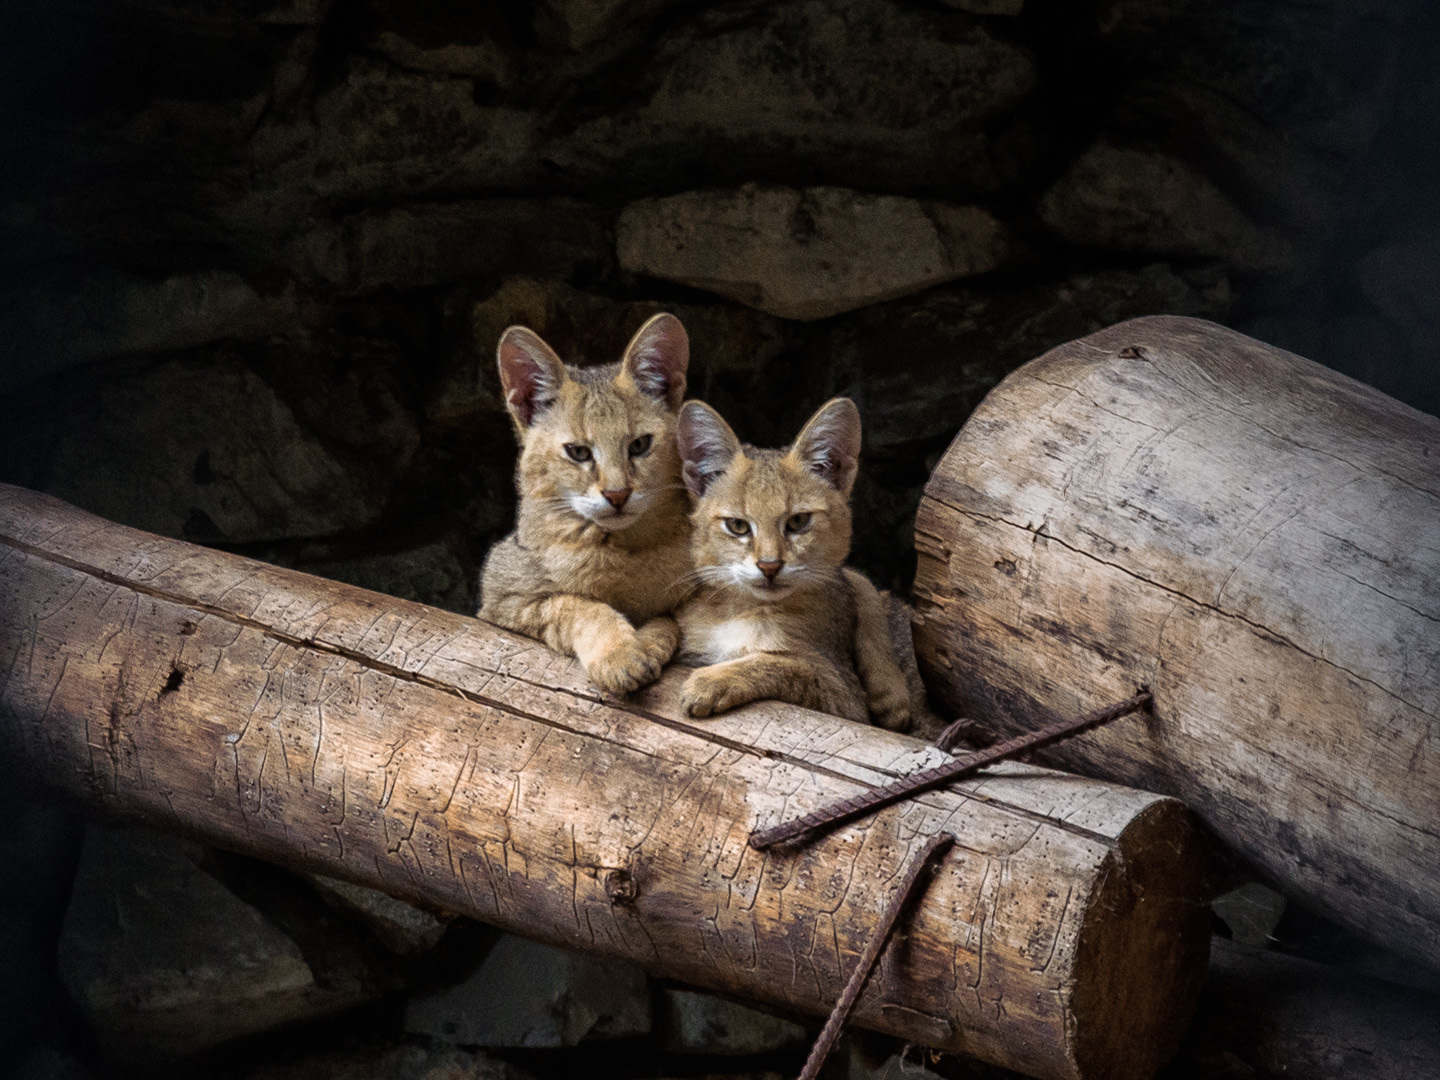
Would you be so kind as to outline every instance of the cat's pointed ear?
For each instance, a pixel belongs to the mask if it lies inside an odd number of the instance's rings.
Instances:
[[[852,400],[843,397],[833,399],[822,406],[806,424],[788,454],[805,468],[848,497],[855,478],[861,446],[861,423],[858,409]]]
[[[699,401],[689,401],[684,404],[679,413],[676,432],[677,446],[682,460],[684,481],[688,490],[697,497],[702,496],[716,477],[724,472],[740,449],[740,442],[728,425],[713,408]]]
[[[558,356],[533,330],[516,325],[507,328],[502,334],[497,347],[497,361],[507,408],[522,431],[530,426],[555,400],[565,379],[564,366]]]
[[[663,401],[671,411],[679,408],[684,397],[689,356],[688,336],[678,318],[666,312],[651,317],[634,335],[624,353],[619,379],[627,381],[640,392]]]

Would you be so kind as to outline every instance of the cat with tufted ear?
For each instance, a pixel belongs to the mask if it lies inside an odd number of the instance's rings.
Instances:
[[[671,612],[680,599],[689,561],[688,503],[675,442],[676,414],[683,400],[689,356],[688,336],[675,316],[660,313],[635,332],[619,363],[587,368],[568,366],[533,330],[513,325],[502,334],[496,352],[504,399],[521,447],[516,473],[519,501],[516,530],[490,549],[482,571],[479,617],[544,641],[551,648],[577,657],[592,682],[602,690],[621,695],[655,680],[676,649],[679,634]]]
[[[852,540],[849,500],[858,464],[862,432],[858,410],[851,400],[839,397],[821,406],[787,450],[765,450],[743,445],[719,414],[700,401],[687,402],[680,412],[677,437],[685,483],[694,498],[691,548],[698,591],[675,612],[682,631],[680,659],[701,666],[684,684],[680,702],[691,716],[708,716],[764,697],[782,700],[854,720],[904,730],[911,721],[911,689],[898,666],[882,598],[866,577],[843,566]]]

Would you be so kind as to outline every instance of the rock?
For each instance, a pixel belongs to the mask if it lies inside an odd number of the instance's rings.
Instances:
[[[176,1059],[236,1037],[339,1011],[373,997],[370,988],[328,980],[320,986],[296,943],[195,864],[184,844],[143,830],[93,826],[88,831],[58,951],[59,973],[107,1055],[126,1062]]]
[[[1003,260],[1008,240],[1002,225],[980,208],[861,193],[839,188],[786,189],[748,185],[733,191],[700,191],[630,203],[622,212],[616,227],[618,259],[624,269],[716,292],[781,318],[815,320],[913,293],[934,285],[995,269]]]
[[[441,940],[452,921],[451,917],[438,915],[375,889],[320,874],[307,874],[307,878],[325,900],[340,912],[354,916],[372,932],[389,951],[402,956],[417,956],[429,951]]]
[[[995,15],[1012,16],[1019,15],[1023,8],[1024,0],[942,0],[947,6],[978,15]]]
[[[1117,146],[1102,140],[1085,152],[1049,190],[1039,204],[1042,220],[1069,242],[1084,247],[1158,255],[1222,260],[1240,271],[1276,273],[1293,265],[1296,255],[1289,241],[1247,219],[1211,181],[1182,160],[1160,152]]]
[[[298,569],[400,598],[427,604],[466,614],[473,614],[475,608],[472,576],[450,546],[442,541],[397,552],[345,558],[296,559],[292,564]],[[380,911],[394,904],[394,918],[403,924],[415,919],[411,932],[427,939],[434,924],[436,941],[447,923],[404,902],[362,887],[336,881],[347,890],[353,890],[356,903],[362,894],[373,894],[375,915],[383,920],[390,920]],[[372,927],[393,951],[406,953],[414,950],[388,938],[378,927]]]
[[[300,279],[319,288],[361,294],[385,287],[405,290],[470,279],[497,279],[510,272],[569,277],[582,265],[593,264],[607,252],[605,232],[594,209],[570,199],[498,199],[414,204],[394,208],[369,210],[319,226],[297,240],[291,258]]]
[[[479,83],[507,87],[513,84],[517,75],[517,61],[505,44],[503,31],[498,25],[497,12],[487,7],[473,8],[459,7],[444,0],[413,0],[409,3],[384,5],[376,13],[376,22],[371,39],[371,47],[398,67],[412,71],[468,78]]]
[[[165,359],[141,366],[112,367],[59,389],[64,403],[51,406],[53,448],[43,474],[43,489],[112,520],[166,535],[204,542],[240,542],[329,535],[363,526],[378,517],[403,459],[386,463],[380,475],[354,470],[300,422],[288,404],[248,366],[223,354],[200,359]]]
[[[1284,896],[1259,883],[1251,882],[1229,892],[1212,901],[1212,911],[1229,927],[1231,940],[1241,945],[1265,947],[1273,940],[1273,933],[1285,911],[1286,903]]]
[[[1035,85],[1034,61],[1024,48],[999,40],[971,16],[873,0],[791,0],[771,5],[724,5],[701,12],[660,37],[651,54],[633,66],[622,102],[641,101],[582,122],[543,145],[542,155],[577,180],[612,182],[615,176],[642,178],[647,191],[697,183],[735,183],[752,179],[794,184],[831,183],[877,190],[943,185],[982,191],[999,188],[985,127],[1015,109]],[[614,100],[615,91],[596,85],[596,101]]]
[[[453,193],[487,189],[518,189],[538,180],[533,114],[521,109],[477,105],[472,79],[398,70],[380,62],[355,59],[345,80],[321,96],[314,106],[314,126],[299,131],[305,152],[287,169],[287,176],[310,184],[320,196],[416,199],[430,193]],[[478,62],[484,59],[467,53],[446,54],[458,63],[465,55]],[[404,52],[406,38],[390,43]]]
[[[489,1047],[570,1047],[586,1039],[615,1038],[647,1034],[651,1029],[651,998],[645,973],[622,962],[564,950],[502,934],[480,965],[459,985],[413,996],[405,1012],[405,1029],[410,1033],[433,1036],[449,1043]]]
[[[880,585],[905,591],[913,574],[913,520],[920,493],[941,452],[986,393],[1008,373],[1059,344],[1140,314],[1171,313],[1217,318],[1225,312],[1229,283],[1212,268],[1182,277],[1163,263],[1137,270],[1108,270],[1025,287],[986,288],[955,286],[863,310],[837,320],[809,344],[802,370],[820,375],[807,387],[808,401],[786,418],[790,436],[815,404],[836,393],[854,397],[860,408],[864,426],[864,448],[853,500],[856,535],[851,559]]]
[[[534,329],[569,363],[584,365],[618,361],[631,335],[651,316],[664,310],[676,315],[686,327],[692,344],[688,393],[711,400],[711,394],[745,393],[753,388],[765,369],[786,347],[783,324],[768,315],[736,305],[612,300],[551,280],[511,278],[498,290],[473,306],[470,314],[473,348],[456,357],[426,409],[430,421],[448,426],[479,425],[498,417],[502,430],[509,432],[496,376],[494,349],[505,327],[518,323]]]
[[[1138,270],[1107,270],[1023,288],[986,289],[958,286],[863,311],[839,321],[816,344],[812,366],[824,365],[830,376],[818,393],[852,394],[861,406],[867,454],[926,444],[942,449],[986,393],[1009,372],[1057,345],[1142,314],[1169,313],[1215,318],[1223,315],[1230,291],[1224,278],[1213,271],[1183,277],[1161,262]]]
[[[758,1054],[793,1049],[805,1045],[808,1032],[800,1025],[709,994],[677,989],[664,989],[659,1005],[660,1046],[664,1051],[699,1054],[734,1055]]]
[[[10,309],[14,314],[0,326],[0,335],[30,359],[21,372],[29,378],[100,358],[182,350],[225,339],[252,341],[297,331],[299,316],[293,288],[273,296],[264,296],[236,273],[217,270],[150,281],[113,274],[91,276],[72,290],[60,294],[37,288]]]
[[[546,46],[579,52],[588,49],[629,26],[642,21],[647,21],[668,7],[675,6],[678,0],[540,0],[535,6],[534,29],[538,40]]]
[[[262,1067],[245,1075],[244,1080],[531,1080],[530,1074],[510,1063],[477,1051],[448,1046],[382,1045],[318,1054],[291,1063]]]

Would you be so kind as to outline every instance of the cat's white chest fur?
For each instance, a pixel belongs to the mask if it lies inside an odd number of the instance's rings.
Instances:
[[[702,656],[706,664],[713,664],[741,657],[749,653],[764,651],[786,651],[791,647],[782,631],[767,617],[741,615],[699,627],[686,626],[686,651]]]

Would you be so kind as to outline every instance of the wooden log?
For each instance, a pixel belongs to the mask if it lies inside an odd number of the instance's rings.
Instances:
[[[1040,1077],[1149,1077],[1176,1048],[1202,983],[1209,939],[1199,843],[1183,805],[1167,798],[1020,765],[891,808],[798,851],[755,852],[746,842],[751,830],[943,759],[919,741],[770,702],[708,721],[687,721],[675,706],[681,670],[633,701],[600,698],[574,663],[533,642],[472,619],[113,525],[36,493],[0,486],[0,744],[12,765],[115,811],[187,830],[211,842],[454,910],[538,939],[634,960],[654,973],[820,1015],[832,1006],[911,854],[944,829],[959,839],[861,996],[854,1022],[931,1046],[965,1052]]]
[[[1318,365],[1201,320],[1158,317],[1134,320],[1058,348],[1015,372],[989,395],[953,442],[926,489],[917,520],[917,651],[929,683],[948,703],[1007,735],[1151,687],[1156,718],[1150,726],[1115,725],[1061,745],[1042,758],[1086,773],[1177,795],[1285,891],[1304,898],[1371,939],[1428,964],[1440,967],[1440,422]]]

